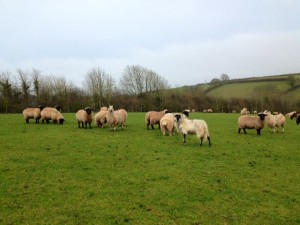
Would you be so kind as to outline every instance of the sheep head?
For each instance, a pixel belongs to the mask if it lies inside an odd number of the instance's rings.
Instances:
[[[261,112],[257,114],[259,115],[257,116],[259,116],[260,120],[264,120],[267,115],[267,114]]]
[[[110,105],[108,109],[108,112],[114,112],[114,109],[112,105]]]
[[[88,107],[87,106],[84,110],[86,111],[89,116],[92,112],[92,108]]]

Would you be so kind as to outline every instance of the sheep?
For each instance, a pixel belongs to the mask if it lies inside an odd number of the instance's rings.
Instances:
[[[245,115],[249,114],[249,110],[248,112],[247,108],[243,108],[240,113],[241,115]]]
[[[80,127],[87,129],[87,124],[88,124],[90,129],[92,128],[91,125],[91,124],[93,120],[92,112],[92,108],[88,107],[86,107],[86,108],[78,110],[76,114],[76,119],[78,124],[78,128],[82,128]],[[81,127],[80,125],[81,123]]]
[[[152,129],[154,129],[154,125],[158,124],[160,130],[160,120],[165,114],[169,112],[166,108],[165,110],[157,112],[158,111],[151,111],[147,112],[145,116],[145,120],[147,127],[148,131],[149,129],[149,125],[151,125]]]
[[[240,133],[241,129],[243,129],[245,134],[246,134],[246,129],[254,129],[257,131],[257,135],[261,135],[261,129],[265,128],[264,127],[264,122],[266,115],[267,114],[262,113],[258,113],[258,116],[242,115],[239,117],[238,122],[238,133]]]
[[[108,111],[107,107],[102,107],[98,113],[96,113],[95,118],[96,125],[99,127],[104,127],[104,124],[107,123],[107,117]]]
[[[108,109],[107,120],[108,123],[111,129],[115,131],[116,130],[118,125],[121,125],[123,130],[123,128],[127,120],[128,116],[127,111],[123,109],[115,110],[114,109],[112,105],[110,105]]]
[[[296,118],[297,112],[295,111],[293,111],[288,113],[287,112],[286,116],[290,117],[291,121],[295,116]]]
[[[38,123],[39,123],[39,121],[41,117],[41,111],[43,110],[43,106],[41,105],[36,108],[27,108],[23,110],[23,115],[26,122],[27,123],[29,123],[29,119],[35,119],[35,122]]]
[[[160,127],[163,135],[164,137],[167,129],[169,136],[172,136],[177,128],[176,118],[175,117],[173,113],[167,113],[161,118],[160,123]]]
[[[51,119],[55,125],[58,121],[60,123],[58,124],[63,124],[64,120],[64,118],[61,113],[60,111],[59,111],[55,108],[49,107],[45,107],[41,112],[41,119],[44,124],[45,120],[46,120],[47,125]]]
[[[285,118],[281,113],[276,115],[272,115],[269,111],[265,110],[264,112],[267,116],[266,119],[266,123],[273,133],[277,132],[276,131],[276,127],[280,127],[282,128],[282,132],[284,132],[285,120]]]
[[[208,127],[207,123],[203,120],[199,120],[197,119],[191,120],[187,118],[184,114],[176,114],[175,117],[178,124],[178,131],[183,134],[184,138],[183,140],[183,144],[186,145],[186,135],[189,134],[196,134],[197,136],[200,140],[200,145],[202,148],[202,145],[203,141],[208,140],[209,144],[210,147],[211,145],[211,144]]]
[[[211,109],[207,109],[208,114],[209,113],[213,113],[213,110]]]

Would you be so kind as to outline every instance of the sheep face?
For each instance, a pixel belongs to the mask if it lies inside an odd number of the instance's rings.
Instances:
[[[90,114],[91,116],[92,110],[90,107],[86,107],[84,110],[86,111],[89,116]]]
[[[187,116],[185,117],[189,117],[189,110],[185,110],[184,109],[183,114]]]
[[[113,106],[109,106],[108,111],[110,112],[114,112],[114,110]]]
[[[181,118],[181,115],[180,114],[175,114],[177,115],[174,115],[177,123],[178,122],[179,122]]]
[[[259,113],[258,115],[261,120],[264,120],[265,118],[265,116],[268,116],[264,113]]]
[[[59,120],[59,124],[63,124],[64,123],[64,119],[62,118],[60,119]]]

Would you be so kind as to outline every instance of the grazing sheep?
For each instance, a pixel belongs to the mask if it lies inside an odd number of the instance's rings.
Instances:
[[[44,123],[46,119],[46,123],[49,124],[49,121],[52,120],[54,124],[59,123],[59,124],[63,124],[64,120],[64,118],[61,113],[60,111],[59,111],[55,108],[49,107],[45,107],[41,112],[41,119],[43,123]]]
[[[207,113],[207,110],[205,109],[201,112],[206,113]]]
[[[264,127],[264,122],[266,115],[267,114],[262,113],[258,113],[258,116],[243,115],[239,117],[238,121],[238,125],[239,129],[238,128],[238,133],[240,133],[241,129],[243,129],[245,134],[246,134],[246,129],[256,129],[257,133],[257,135],[260,135],[261,133],[261,129],[265,128]]]
[[[107,117],[108,111],[107,107],[102,107],[98,113],[96,113],[95,118],[96,125],[99,127],[104,127],[104,124],[107,123]]]
[[[27,108],[23,110],[23,115],[26,122],[27,123],[29,123],[29,119],[35,119],[35,122],[38,123],[39,123],[39,121],[41,117],[41,111],[43,110],[43,106],[41,104],[39,107],[35,108]]]
[[[200,140],[200,146],[202,146],[203,141],[208,140],[209,144],[210,147],[211,145],[210,138],[207,123],[203,120],[196,120],[198,119],[191,120],[187,118],[184,114],[176,114],[175,117],[178,124],[178,128],[179,132],[183,134],[184,137],[183,142],[184,146],[186,143],[186,135],[189,134],[196,134],[197,136]]]
[[[248,112],[247,108],[243,108],[240,113],[241,115],[245,115],[249,114],[249,110]]]
[[[277,132],[276,131],[276,127],[280,127],[282,128],[282,132],[284,132],[285,120],[285,118],[281,113],[276,115],[272,115],[269,111],[265,110],[264,112],[267,116],[266,119],[266,123],[273,133]]]
[[[175,129],[176,131],[177,127],[176,119],[173,113],[167,113],[161,118],[160,122],[160,126],[163,136],[165,136],[166,131],[168,131],[170,137],[171,136],[173,135],[171,134],[175,134]]]
[[[165,109],[165,110],[157,112],[158,111],[151,111],[147,112],[145,116],[145,120],[147,127],[148,131],[149,129],[149,125],[151,125],[152,129],[154,129],[154,125],[158,124],[160,130],[160,120],[167,112],[168,114],[168,110]]]
[[[296,118],[297,112],[295,111],[293,111],[288,113],[287,112],[286,116],[290,117],[291,121],[295,116]]]
[[[209,113],[213,113],[213,110],[211,109],[207,109],[208,114]]]
[[[92,108],[88,107],[87,107],[84,109],[78,110],[76,114],[76,118],[78,125],[79,129],[80,127],[87,129],[87,124],[89,124],[89,128],[91,129],[91,124],[93,119],[92,114]],[[80,125],[81,123],[81,126]]]
[[[121,125],[123,130],[123,128],[127,120],[128,116],[127,111],[123,109],[115,110],[114,109],[112,105],[110,105],[108,109],[107,117],[107,121],[109,125],[112,130],[116,130],[118,125]]]

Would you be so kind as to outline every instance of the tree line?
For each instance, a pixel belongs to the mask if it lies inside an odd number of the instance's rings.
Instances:
[[[117,108],[123,108],[129,111],[142,112],[153,110],[160,111],[158,110],[167,109],[171,111],[181,111],[184,109],[189,109],[197,111],[201,111],[208,108],[212,108],[214,112],[238,112],[241,108],[246,107],[250,110],[256,110],[258,111],[266,109],[284,112],[292,111],[300,107],[299,102],[282,96],[271,86],[262,87],[256,90],[256,96],[249,98],[234,97],[229,99],[225,99],[221,97],[212,97],[206,94],[205,90],[198,86],[194,86],[177,88],[171,88],[167,80],[152,70],[139,65],[132,65],[125,68],[119,81],[114,80],[112,76],[107,73],[100,67],[90,69],[84,76],[83,87],[78,87],[63,76],[44,75],[40,70],[34,69],[30,71],[26,71],[19,69],[14,74],[10,72],[0,72],[0,113],[19,113],[28,107],[36,107],[40,105],[49,106],[61,105],[63,108],[63,112],[74,112],[87,106],[92,107],[96,112],[103,106],[113,105]],[[219,79],[213,79],[210,85],[213,87],[222,83],[229,81],[229,76],[223,73]]]

